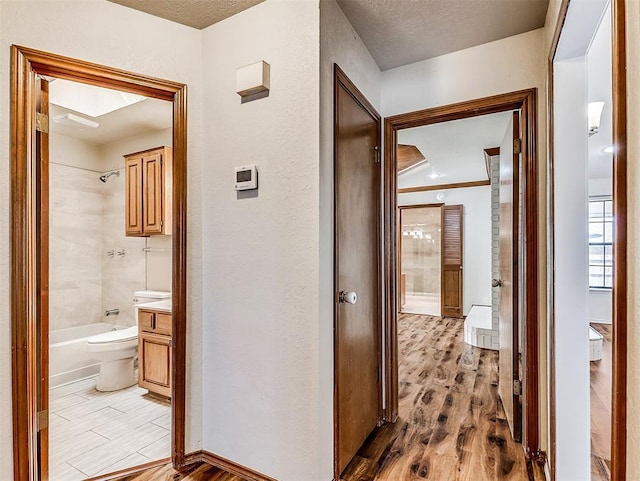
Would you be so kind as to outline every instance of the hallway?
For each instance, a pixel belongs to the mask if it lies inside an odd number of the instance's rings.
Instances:
[[[399,418],[395,424],[386,424],[373,433],[345,471],[343,481],[395,481],[415,479],[488,481],[499,480],[528,480],[527,467],[521,445],[513,442],[498,396],[498,352],[468,346],[463,341],[463,321],[459,319],[403,314],[399,320],[399,391],[400,401]]]

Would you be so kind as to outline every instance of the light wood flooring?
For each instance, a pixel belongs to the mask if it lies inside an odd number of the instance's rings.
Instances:
[[[525,481],[541,474],[538,467],[527,466],[521,445],[512,439],[498,395],[498,352],[473,347],[463,343],[463,320],[429,316],[402,314],[398,326],[399,348],[399,418],[395,424],[386,424],[375,430],[343,474],[343,481],[399,481],[419,479],[441,481],[492,481],[496,480]]]
[[[591,481],[609,481],[610,477],[611,459],[611,410],[612,356],[612,326],[608,324],[591,323],[593,328],[603,335],[604,339],[603,346],[603,356],[601,360],[590,362],[591,420],[591,468],[592,476]]]

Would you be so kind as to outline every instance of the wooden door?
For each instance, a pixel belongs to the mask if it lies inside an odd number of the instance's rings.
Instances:
[[[444,205],[442,208],[441,239],[441,309],[443,317],[463,317],[463,311],[463,205]]]
[[[36,401],[38,414],[36,419],[37,431],[37,446],[39,461],[37,465],[38,479],[46,480],[49,476],[49,415],[48,411],[49,403],[49,133],[49,82],[42,78],[38,78],[39,88],[36,106],[37,114],[35,163],[37,184],[35,190],[37,211],[36,216],[36,222],[38,234],[36,251],[39,255],[37,260],[36,273],[37,296],[36,315],[38,326],[36,330],[36,348],[37,358],[36,375],[38,380]]]
[[[143,162],[143,232],[146,234],[159,234],[163,232],[163,197],[162,152],[153,152],[144,155]]]
[[[380,167],[378,153],[380,133],[380,117],[340,70],[336,68],[335,103],[335,267],[335,382],[335,464],[336,478],[344,469],[381,419],[380,339],[381,319],[381,298],[379,277],[380,193]],[[341,299],[340,292],[356,292],[357,300],[345,298]]]
[[[520,149],[513,149],[515,144],[520,142],[519,112],[514,112],[506,131],[500,150],[500,186],[499,197],[500,201],[499,268],[500,275],[499,284],[499,331],[500,345],[499,368],[499,392],[513,437],[520,442],[522,433],[521,398],[516,392],[515,384],[519,382],[519,354],[518,303],[519,293],[518,260],[520,254],[518,238],[520,213],[519,184]]]
[[[126,213],[125,217],[126,227],[126,235],[130,236],[143,235],[143,200],[142,187],[143,161],[142,157],[134,157],[125,159],[125,174],[126,180],[125,199]]]

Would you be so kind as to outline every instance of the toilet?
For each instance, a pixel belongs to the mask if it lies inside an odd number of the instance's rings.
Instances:
[[[96,387],[97,391],[115,391],[129,387],[137,383],[134,362],[138,354],[138,310],[135,308],[135,325],[127,328],[115,330],[87,338],[86,343],[86,350],[100,361],[100,370]],[[172,293],[165,291],[135,291],[133,300],[134,305],[143,304],[170,299]]]

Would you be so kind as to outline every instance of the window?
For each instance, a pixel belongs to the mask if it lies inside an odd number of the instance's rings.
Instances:
[[[589,200],[589,286],[592,288],[611,288],[613,276],[613,253],[612,249],[613,237],[613,211],[612,200],[608,199]]]

